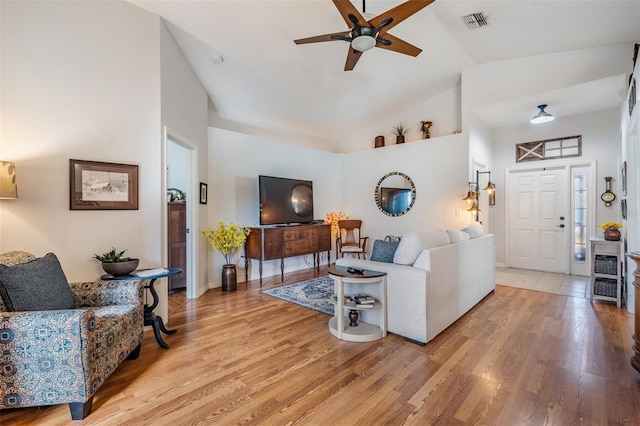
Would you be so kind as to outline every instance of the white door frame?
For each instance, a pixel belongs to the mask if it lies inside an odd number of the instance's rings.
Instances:
[[[523,172],[543,169],[564,167],[566,170],[566,177],[567,195],[572,196],[571,187],[572,170],[575,168],[589,168],[588,195],[587,194],[589,216],[587,222],[588,227],[587,231],[588,235],[593,235],[595,231],[596,203],[595,201],[596,181],[597,168],[596,167],[596,160],[551,160],[543,163],[537,162],[530,162],[506,168],[504,177],[505,187],[505,210],[504,214],[505,220],[505,238],[504,242],[505,252],[505,263],[508,268],[510,264],[510,216],[507,210],[511,204],[509,183],[511,173]],[[571,251],[572,244],[571,240],[566,255],[568,260],[565,263],[565,273],[570,275],[572,262]],[[571,210],[567,214],[570,218],[569,226],[571,231],[574,227],[574,217],[572,209],[573,203],[570,199],[569,205]],[[588,243],[586,261],[590,263],[590,246]],[[573,231],[568,234],[573,235]]]
[[[164,125],[163,130],[162,163],[163,167],[161,187],[162,185],[163,206],[161,218],[161,257],[164,265],[168,265],[168,218],[166,206],[167,202],[167,178],[166,174],[167,154],[167,144],[169,139],[179,144],[190,151],[189,162],[189,190],[186,198],[187,220],[187,225],[190,231],[187,235],[187,245],[186,262],[187,266],[186,293],[187,298],[197,298],[196,273],[198,270],[198,257],[196,253],[197,232],[193,231],[198,229],[196,198],[199,198],[197,158],[198,158],[198,146],[176,132]]]

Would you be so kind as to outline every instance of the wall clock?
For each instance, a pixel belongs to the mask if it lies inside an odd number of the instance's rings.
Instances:
[[[610,207],[615,199],[616,198],[615,194],[611,191],[611,181],[612,177],[607,176],[609,177],[605,177],[606,185],[606,189],[604,193],[602,193],[601,198],[604,203],[606,207]]]

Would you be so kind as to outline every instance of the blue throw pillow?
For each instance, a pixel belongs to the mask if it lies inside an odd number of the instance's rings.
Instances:
[[[389,263],[393,263],[394,256],[395,252],[399,245],[399,241],[389,241],[375,240],[373,246],[372,252],[370,260],[384,262]]]
[[[55,254],[50,253],[42,257],[29,262],[11,266],[0,265],[0,295],[9,311],[26,311],[70,309],[74,307],[74,298],[65,275]]]

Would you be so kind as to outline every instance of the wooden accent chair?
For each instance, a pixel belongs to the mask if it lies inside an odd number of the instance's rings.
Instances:
[[[344,257],[344,253],[355,255],[360,259],[360,254],[366,260],[366,248],[368,237],[363,237],[361,231],[362,220],[339,220],[338,224],[340,232],[336,240],[336,249],[337,257]]]

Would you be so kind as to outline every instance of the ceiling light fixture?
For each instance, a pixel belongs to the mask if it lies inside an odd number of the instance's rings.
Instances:
[[[357,37],[352,40],[351,45],[354,49],[361,52],[365,52],[373,48],[376,44],[376,40],[374,37],[366,35],[362,35]]]
[[[530,121],[531,123],[536,124],[545,123],[554,120],[554,116],[546,112],[545,109],[547,106],[547,104],[543,104],[541,105],[537,105],[540,110],[537,115],[534,116]]]

